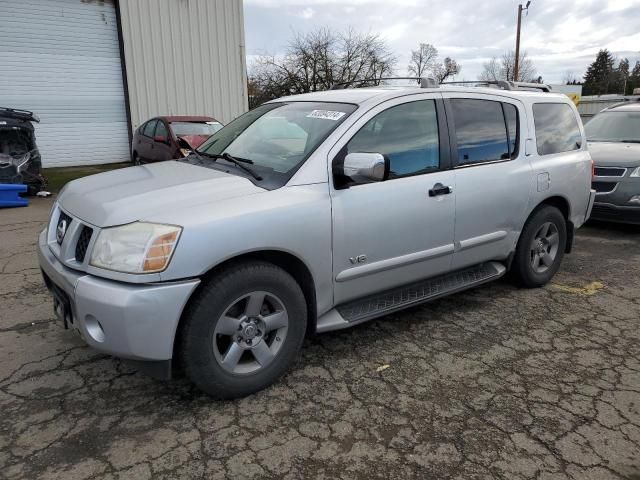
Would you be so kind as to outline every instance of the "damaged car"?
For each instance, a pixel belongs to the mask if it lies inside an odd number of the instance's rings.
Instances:
[[[136,165],[153,162],[183,158],[188,155],[212,135],[222,128],[223,124],[214,118],[203,116],[164,116],[153,118],[144,123],[135,131],[132,144],[132,161]]]
[[[41,157],[36,142],[33,122],[39,122],[38,116],[29,111],[0,107],[0,183],[9,184],[27,184],[28,193],[34,194],[42,190],[46,184],[41,172],[42,166]]]

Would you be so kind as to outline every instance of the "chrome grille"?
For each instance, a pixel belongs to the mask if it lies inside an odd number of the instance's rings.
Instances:
[[[87,256],[90,252],[94,238],[100,230],[98,228],[86,223],[69,213],[64,211],[58,204],[54,204],[47,231],[47,242],[52,253],[59,260],[66,266],[78,270],[86,270]],[[58,229],[63,223],[66,228]]]

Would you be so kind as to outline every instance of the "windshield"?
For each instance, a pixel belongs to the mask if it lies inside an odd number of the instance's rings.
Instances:
[[[585,130],[588,141],[596,142],[600,141],[607,142],[640,142],[640,112],[621,112],[612,111],[601,113],[597,115],[589,122],[585,126]]]
[[[176,136],[189,135],[205,135],[209,136],[220,130],[224,126],[220,123],[211,121],[212,122],[171,122],[171,128]]]
[[[301,102],[273,103],[263,105],[239,117],[207,140],[203,145],[198,148],[197,152],[211,155],[227,153],[231,156],[253,161],[251,168],[264,177],[270,177],[271,181],[278,179],[282,185],[330,133],[356,109],[356,105],[337,103]]]

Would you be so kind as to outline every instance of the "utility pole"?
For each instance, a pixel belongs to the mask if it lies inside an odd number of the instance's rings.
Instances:
[[[521,19],[523,10],[528,10],[531,0],[529,0],[524,8],[522,4],[518,5],[517,28],[516,40],[515,59],[513,77],[513,81],[518,81],[519,71],[520,41],[521,23]]]

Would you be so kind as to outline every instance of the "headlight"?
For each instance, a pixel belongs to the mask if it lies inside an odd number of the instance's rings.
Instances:
[[[177,226],[138,222],[122,226],[107,228],[101,230],[93,248],[90,261],[90,265],[101,268],[127,273],[148,273],[159,272],[165,269],[168,265],[181,232],[182,228]]]
[[[633,177],[640,177],[640,167],[638,167],[634,170],[633,170],[630,176]]]

